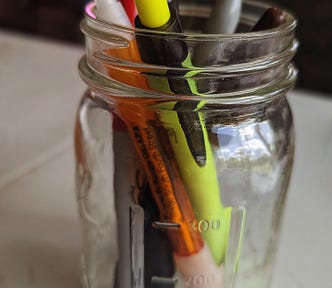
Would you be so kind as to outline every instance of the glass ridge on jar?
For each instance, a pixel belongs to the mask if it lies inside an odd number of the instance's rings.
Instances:
[[[195,30],[209,15],[209,2],[200,10],[190,1],[180,1],[180,16],[186,32],[182,34],[134,29],[104,22],[93,17],[93,7],[86,14],[81,26],[86,38],[86,54],[79,63],[80,75],[89,87],[82,99],[77,116],[75,139],[77,166],[77,196],[82,232],[82,279],[85,287],[181,287],[266,288],[270,285],[289,179],[291,174],[294,149],[294,135],[291,112],[285,96],[293,86],[296,78],[296,71],[291,62],[298,46],[294,37],[295,19],[286,12],[286,23],[277,28],[253,33],[249,32],[226,35],[204,35]],[[175,61],[166,65],[145,63],[139,55],[136,40],[178,47],[185,47],[192,64],[187,66]],[[243,3],[241,29],[247,32],[267,7],[253,1]]]

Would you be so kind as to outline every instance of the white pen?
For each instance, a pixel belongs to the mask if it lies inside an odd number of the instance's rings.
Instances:
[[[121,2],[116,0],[95,0],[97,8],[95,12],[96,16],[101,19],[105,21],[111,22],[116,24],[125,26],[132,27],[132,25],[129,19]]]
[[[203,33],[208,34],[230,34],[234,32],[239,22],[241,12],[242,0],[216,0],[216,2],[212,12],[204,28]]]

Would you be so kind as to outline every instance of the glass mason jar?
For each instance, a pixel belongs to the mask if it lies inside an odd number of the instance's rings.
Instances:
[[[277,28],[256,32],[244,32],[227,35],[198,33],[211,12],[211,2],[180,1],[179,10],[184,33],[163,32],[125,27],[95,19],[93,5],[88,6],[81,28],[86,37],[86,54],[79,63],[80,75],[89,87],[82,99],[77,116],[75,139],[77,166],[77,196],[82,232],[82,275],[84,286],[89,288],[104,287],[176,287],[266,288],[270,285],[288,183],[291,175],[294,147],[294,134],[291,113],[285,95],[294,85],[296,70],[290,62],[296,51],[297,43],[294,39],[295,19],[285,11],[286,21]],[[256,2],[248,1],[243,3],[240,27],[242,31],[248,31],[268,7]]]

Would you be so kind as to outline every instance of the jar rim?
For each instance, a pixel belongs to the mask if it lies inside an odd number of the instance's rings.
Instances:
[[[211,99],[227,99],[231,102],[246,101],[243,97],[248,96],[253,101],[269,98],[293,86],[296,78],[296,69],[289,63],[297,51],[298,43],[294,37],[296,22],[295,18],[285,10],[286,22],[277,28],[254,32],[227,34],[199,34],[190,32],[180,33],[173,33],[129,27],[107,22],[96,17],[94,13],[96,3],[92,2],[86,6],[86,18],[82,21],[81,28],[87,39],[87,57],[83,57],[79,67],[82,79],[90,86],[98,90],[111,91],[120,96],[124,91],[151,97],[177,97],[190,97],[198,98],[202,96]],[[165,39],[171,39],[171,44],[184,45],[187,53],[179,56],[181,60],[174,64],[167,62],[163,53],[160,62],[141,59],[142,52],[135,45],[137,39],[145,37],[149,39],[146,43],[150,45],[150,37],[153,48],[156,40]],[[255,0],[244,0],[242,10],[242,24],[250,28],[270,6]],[[190,21],[202,21],[202,16],[199,11],[183,19],[190,24],[198,24]],[[156,46],[155,50],[145,53],[144,57],[155,51],[159,51],[160,47]],[[130,51],[125,57],[120,51]],[[131,47],[139,57],[134,58]],[[188,58],[190,63],[183,64]],[[165,41],[162,45],[170,45]],[[205,57],[200,57],[202,51]]]
[[[184,39],[191,39],[195,41],[203,41],[230,40],[239,40],[239,39],[248,41],[251,39],[263,39],[275,37],[277,35],[287,34],[296,29],[297,21],[295,17],[285,9],[283,9],[286,20],[283,24],[277,27],[258,31],[242,32],[238,32],[230,34],[210,33],[205,33],[183,32],[181,33],[169,31],[162,31],[157,29],[153,30],[141,28],[136,28],[110,22],[104,20],[96,17],[95,12],[96,8],[96,4],[94,1],[88,3],[85,7],[85,18],[88,22],[92,23],[98,27],[102,27],[107,30],[107,29],[121,31],[125,33],[130,33],[154,35],[156,36],[161,35],[168,35],[172,37]],[[267,3],[264,3],[253,0],[244,0],[242,5],[250,5],[262,9],[262,11],[266,10],[272,6]]]
[[[79,71],[82,79],[94,93],[97,100],[106,104],[113,101],[102,95],[110,94],[114,97],[132,97],[128,95],[135,95],[134,98],[146,98],[168,100],[176,101],[181,100],[203,101],[207,103],[216,101],[227,105],[244,105],[261,103],[286,94],[290,90],[294,87],[295,81],[297,77],[297,70],[294,65],[290,64],[288,67],[285,77],[280,81],[272,86],[268,85],[256,87],[249,89],[206,95],[179,95],[163,93],[162,91],[151,91],[128,85],[115,81],[110,82],[102,73],[98,73],[91,67],[87,64],[87,56],[83,56],[79,63]]]

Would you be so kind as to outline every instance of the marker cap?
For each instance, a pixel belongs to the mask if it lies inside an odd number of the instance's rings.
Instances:
[[[140,20],[143,25],[148,28],[157,28],[164,25],[165,24],[169,21],[170,17],[170,11],[169,9],[167,0],[136,0],[136,5]]]

